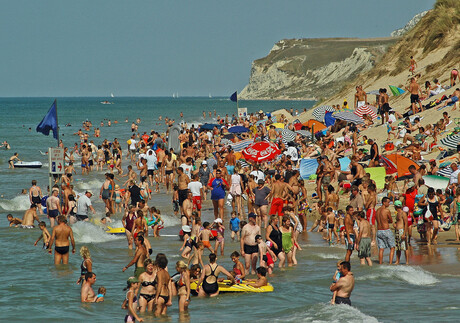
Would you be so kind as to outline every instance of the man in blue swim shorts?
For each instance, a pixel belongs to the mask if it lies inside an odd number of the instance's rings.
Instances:
[[[382,199],[382,206],[376,211],[377,233],[377,240],[379,251],[379,264],[383,264],[383,257],[384,249],[390,248],[389,264],[391,265],[393,261],[393,257],[395,249],[395,240],[393,234],[390,229],[389,224],[393,222],[390,211],[388,208],[390,204],[390,200],[387,196]]]

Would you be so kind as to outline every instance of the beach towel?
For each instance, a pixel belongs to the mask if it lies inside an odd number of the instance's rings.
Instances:
[[[375,181],[377,189],[383,189],[385,184],[385,180],[386,172],[385,167],[369,167],[365,169],[365,172],[370,174],[370,178]]]

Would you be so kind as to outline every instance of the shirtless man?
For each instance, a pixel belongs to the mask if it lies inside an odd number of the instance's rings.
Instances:
[[[365,91],[363,90],[361,84],[360,86],[356,86],[356,92],[354,98],[354,107],[357,108],[358,108],[366,104],[367,104],[367,95]]]
[[[361,265],[365,265],[366,261],[369,266],[372,266],[371,253],[371,237],[370,239],[371,231],[371,227],[370,223],[366,220],[364,212],[360,211],[361,212],[357,212],[357,215],[359,230],[358,238],[356,240],[356,245],[358,252],[358,256],[360,260]]]
[[[352,292],[354,288],[355,281],[353,275],[350,271],[352,267],[348,261],[345,261],[340,264],[340,272],[341,276],[339,280],[335,283],[330,286],[330,291],[334,292],[337,291],[337,294],[335,300],[335,304],[342,304],[351,305],[350,297]]]
[[[37,215],[37,208],[36,204],[32,204],[28,210],[25,213],[22,220],[22,228],[34,228],[34,223],[35,219],[39,224],[40,222],[40,221]]]
[[[385,248],[390,248],[389,263],[391,265],[393,261],[393,257],[395,248],[395,241],[392,233],[389,227],[389,223],[393,223],[390,210],[388,208],[390,204],[390,200],[387,196],[382,199],[382,206],[378,209],[376,213],[377,229],[377,239],[379,251],[379,264],[383,264],[383,254]]]
[[[419,180],[422,179],[422,175],[418,171],[414,165],[410,165],[408,169],[411,174],[412,176],[413,174],[413,179],[412,179],[414,183],[416,188],[420,187],[419,186]]]
[[[52,195],[48,197],[46,201],[48,218],[49,218],[51,227],[54,227],[56,217],[60,215],[62,213],[61,210],[60,201],[58,197],[59,191],[57,188],[53,188],[52,193]]]
[[[273,201],[270,208],[269,214],[272,215],[278,214],[280,222],[284,214],[282,210],[285,203],[286,198],[288,194],[288,189],[292,191],[292,187],[288,184],[283,181],[280,174],[275,174],[275,181],[272,186],[272,190],[266,199]]]
[[[229,147],[227,156],[225,158],[226,166],[228,174],[227,182],[230,183],[231,181],[231,176],[234,172],[234,170],[236,163],[236,158],[234,154],[233,155],[233,150],[230,148]]]
[[[126,269],[135,264],[136,269],[135,267],[134,275],[137,279],[145,270],[144,265],[144,260],[148,257],[148,253],[146,248],[144,244],[144,237],[140,235],[138,235],[134,240],[136,246],[136,250],[135,254],[133,258],[128,265],[124,267],[122,271],[124,272]]]
[[[245,267],[246,273],[249,273],[251,269],[251,274],[255,274],[257,264],[257,260],[259,251],[258,246],[255,239],[256,235],[260,235],[260,227],[256,223],[256,213],[248,213],[248,223],[243,227],[241,232],[240,247],[240,254],[244,257],[245,261]]]
[[[183,209],[184,213],[181,216],[181,220],[182,226],[189,225],[187,224],[191,223],[191,219],[193,210],[193,195],[191,191],[188,191],[187,194],[187,198],[183,203]]]
[[[269,141],[275,143],[277,141],[278,137],[278,132],[277,134],[275,126],[271,125],[268,131],[268,133]]]
[[[445,107],[447,104],[454,103],[454,105],[452,111],[456,110],[457,104],[458,100],[459,102],[460,94],[460,88],[456,88],[456,89],[453,93],[450,98],[446,100],[442,107]]]
[[[167,152],[166,158],[164,159],[165,171],[165,181],[167,193],[172,192],[173,188],[174,175],[174,171],[176,167],[176,161],[172,159],[172,157],[171,153]]]
[[[92,272],[87,272],[85,275],[85,280],[82,286],[81,291],[81,302],[84,303],[91,303],[96,301],[96,295],[92,287],[95,284],[96,280],[96,276],[97,275]]]
[[[353,214],[354,210],[352,206],[348,205],[346,208],[346,213],[344,222],[345,230],[345,243],[347,251],[346,252],[345,261],[349,262],[351,256],[354,249],[355,242],[356,238],[354,230],[354,223]]]
[[[32,184],[31,188],[29,190],[29,195],[30,203],[32,204],[36,204],[40,215],[44,213],[43,212],[41,206],[41,200],[42,192],[40,187],[38,185],[37,187],[37,182],[36,180],[32,180],[31,184]]]
[[[64,264],[68,264],[69,258],[69,238],[72,245],[72,253],[75,254],[75,242],[73,234],[71,227],[67,225],[67,221],[64,215],[59,215],[57,221],[58,219],[58,225],[55,227],[53,229],[51,238],[49,242],[49,253],[52,254],[52,248],[53,242],[55,242],[55,246],[54,261],[55,265]]]
[[[414,116],[417,112],[418,112],[416,106],[417,102],[419,104],[420,110],[420,112],[424,110],[421,104],[420,98],[419,94],[422,95],[422,91],[415,78],[413,77],[412,76],[411,81],[411,82],[408,89],[411,94],[410,98],[411,106],[412,111]]]
[[[365,199],[364,200],[364,204],[366,211],[366,218],[369,223],[370,223],[371,227],[372,246],[373,245],[375,245],[376,238],[375,217],[376,212],[375,209],[377,203],[377,199],[376,186],[373,184],[369,184],[368,189],[367,187],[368,194],[367,194]]]
[[[389,120],[389,112],[391,108],[390,109],[389,102],[389,97],[385,88],[381,88],[380,90],[379,88],[379,95],[378,100],[379,110],[381,117],[382,121],[382,125]]]
[[[409,263],[408,256],[407,243],[408,223],[408,218],[406,213],[402,209],[402,202],[398,200],[394,202],[394,206],[397,212],[396,217],[396,221],[394,224],[395,232],[396,256],[396,260],[395,264],[398,265],[400,262],[401,255],[401,251],[404,251],[405,255],[406,263],[407,266]]]
[[[178,176],[178,186],[179,192],[178,190],[179,198],[179,203],[181,212],[181,216],[184,215],[183,202],[187,199],[188,193],[188,185],[190,181],[190,179],[184,172],[183,168],[180,166],[177,170]]]

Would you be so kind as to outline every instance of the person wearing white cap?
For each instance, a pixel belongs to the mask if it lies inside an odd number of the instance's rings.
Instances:
[[[224,235],[225,227],[223,226],[223,222],[221,218],[218,218],[214,220],[215,226],[217,232],[217,236],[216,241],[214,254],[215,253],[216,255],[220,245],[220,247],[222,257],[224,254]]]
[[[78,221],[88,221],[88,217],[87,213],[89,208],[91,210],[94,215],[95,211],[92,205],[90,198],[92,196],[92,192],[89,190],[87,190],[84,195],[83,195],[78,199],[77,204],[77,212],[75,216]]]

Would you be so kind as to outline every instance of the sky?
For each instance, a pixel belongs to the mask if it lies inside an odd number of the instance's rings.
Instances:
[[[193,1],[171,0],[100,0],[56,1],[1,0],[0,18],[0,97],[19,97],[109,96],[111,92],[116,96],[170,96],[174,93],[184,96],[227,96],[236,90],[241,91],[249,80],[252,61],[267,55],[275,43],[285,38],[362,37],[388,37],[393,30],[403,27],[415,14],[432,8],[435,0],[287,0],[283,1],[261,0],[197,0]]]

